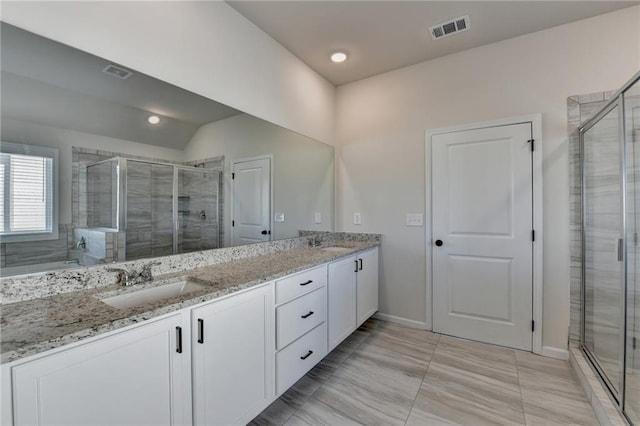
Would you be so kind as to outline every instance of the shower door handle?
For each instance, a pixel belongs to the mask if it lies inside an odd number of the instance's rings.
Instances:
[[[623,260],[624,241],[621,237],[617,242],[617,257],[619,262],[622,262]]]

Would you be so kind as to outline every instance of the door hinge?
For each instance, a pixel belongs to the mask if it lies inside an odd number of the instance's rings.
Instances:
[[[530,143],[531,151],[532,152],[534,152],[535,148],[535,140],[533,139],[531,139],[526,142]]]
[[[535,322],[533,319],[531,322],[531,331],[534,332],[535,330]]]
[[[532,230],[531,233],[532,237],[532,241],[535,241],[535,230]]]
[[[634,349],[634,351],[637,347],[637,339],[636,337],[632,337],[632,349]]]
[[[232,227],[236,226],[235,225],[235,220],[232,220]]]
[[[236,179],[235,178],[235,173],[232,173],[232,180]]]

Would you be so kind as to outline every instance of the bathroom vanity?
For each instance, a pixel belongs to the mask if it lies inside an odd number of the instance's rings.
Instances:
[[[282,249],[283,242],[262,243],[264,252],[243,257],[251,248],[235,248],[230,260],[156,276],[152,282],[123,287],[112,284],[4,304],[2,326],[2,424],[243,424],[248,422],[291,386],[378,309],[378,236],[350,239],[344,236],[310,248],[305,237],[289,240],[290,247]],[[160,258],[159,271],[176,269],[175,256]]]

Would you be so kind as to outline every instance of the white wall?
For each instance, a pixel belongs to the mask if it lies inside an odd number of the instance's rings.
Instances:
[[[272,239],[290,238],[297,235],[299,229],[318,230],[334,230],[334,148],[283,128],[245,114],[241,114],[236,116],[202,126],[198,129],[184,151],[185,161],[198,160],[225,155],[225,194],[230,194],[230,182],[231,160],[269,155],[273,156],[274,211],[285,213],[285,222],[275,223],[272,232]],[[225,246],[231,245],[230,237],[231,233],[230,220],[225,220]],[[230,200],[226,199],[224,217],[230,218]],[[314,212],[321,212],[322,224],[314,224]]]
[[[334,87],[256,26],[222,1],[130,1],[122,2],[62,1],[2,1],[2,20],[8,23],[116,62],[308,136],[332,144],[334,135]]]
[[[384,313],[430,324],[430,301],[426,302],[425,273],[425,229],[405,227],[405,213],[425,212],[425,130],[542,112],[544,171],[544,313],[543,346],[566,348],[569,319],[569,209],[566,98],[571,95],[616,89],[640,69],[640,6],[473,49],[338,87],[337,93],[338,199],[338,230],[382,233],[380,309]],[[362,226],[352,225],[353,212],[362,212]]]
[[[50,147],[59,149],[59,223],[68,224],[72,222],[72,147],[80,147],[89,149],[100,150],[171,161],[183,161],[183,151],[129,141],[37,124],[12,118],[3,118],[1,125],[1,136],[2,141]]]

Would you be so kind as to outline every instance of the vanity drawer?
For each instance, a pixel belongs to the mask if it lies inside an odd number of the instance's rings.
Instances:
[[[326,320],[327,298],[326,287],[322,287],[297,299],[291,301],[281,306],[276,309],[276,325],[277,349],[281,349],[310,330]]]
[[[277,394],[278,396],[285,391],[305,374],[321,360],[327,354],[327,334],[326,321],[296,341],[276,355],[276,362]]]
[[[276,281],[276,304],[279,304],[326,285],[327,281],[327,265],[322,265],[322,266],[296,274],[286,278]]]

